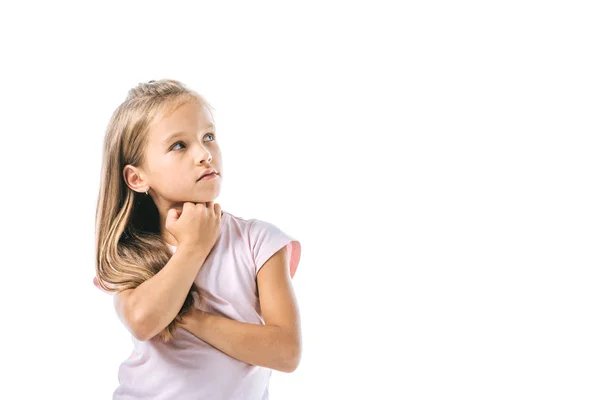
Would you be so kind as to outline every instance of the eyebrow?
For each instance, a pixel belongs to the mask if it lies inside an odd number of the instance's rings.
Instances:
[[[178,132],[171,133],[164,141],[165,144],[169,144],[172,140],[181,135],[183,135],[187,133],[184,131],[176,131]],[[210,129],[214,129],[215,128],[214,124],[210,124],[206,127],[205,131],[206,131]]]

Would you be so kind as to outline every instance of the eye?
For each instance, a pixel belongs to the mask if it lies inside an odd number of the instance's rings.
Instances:
[[[184,143],[182,141],[178,141],[170,148],[170,152],[172,150],[179,150],[186,147]],[[215,135],[214,133],[207,133],[205,136],[205,137],[209,135],[212,136],[212,141],[216,140]],[[177,148],[177,146],[182,146],[181,148]]]
[[[172,146],[170,150],[179,150],[176,148],[179,144],[180,145],[184,147],[185,147],[185,144],[183,142],[179,141],[177,142]]]

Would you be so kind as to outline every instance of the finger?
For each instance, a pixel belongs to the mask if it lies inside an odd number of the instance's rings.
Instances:
[[[214,201],[208,201],[207,203],[206,201],[206,206],[209,211],[214,212]]]
[[[179,218],[181,215],[183,211],[183,206],[176,206],[172,208],[169,210],[173,210],[175,213],[177,218]]]
[[[198,215],[202,215],[206,214],[207,211],[206,206],[204,202],[202,202],[197,204],[197,211]]]

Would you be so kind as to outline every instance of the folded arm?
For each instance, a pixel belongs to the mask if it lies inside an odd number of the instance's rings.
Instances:
[[[265,325],[241,322],[195,309],[185,316],[182,327],[201,339],[230,356],[248,364],[257,365],[285,372],[293,372],[299,364],[301,353],[301,339],[300,318],[289,271],[289,256],[286,245],[268,259],[257,274],[257,280],[261,310]]]
[[[178,250],[158,273],[134,289],[127,289],[115,294],[114,299],[114,304],[118,317],[135,338],[142,341],[148,340],[165,329],[176,316],[181,308],[199,270],[206,259],[210,251],[205,249],[181,247]]]

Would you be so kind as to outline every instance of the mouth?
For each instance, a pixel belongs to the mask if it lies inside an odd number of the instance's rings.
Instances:
[[[201,176],[198,180],[198,181],[203,180],[208,180],[213,179],[219,175],[218,173],[211,173]]]

